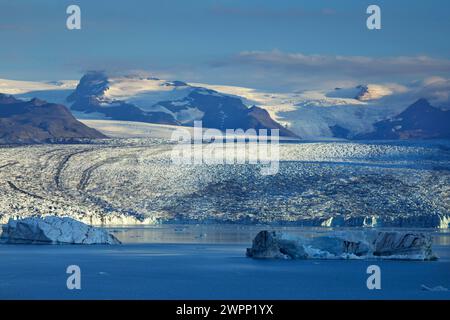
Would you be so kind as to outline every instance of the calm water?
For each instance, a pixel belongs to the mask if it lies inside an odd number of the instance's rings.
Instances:
[[[227,224],[162,224],[158,225],[113,227],[107,229],[122,241],[126,243],[227,243],[239,243],[241,244],[250,243],[256,234],[262,230],[269,230],[280,231],[292,234],[306,236],[312,236],[323,235],[333,231],[350,231],[373,230],[369,228],[335,228],[313,227],[279,226],[257,225]],[[386,228],[376,230],[396,230],[400,231],[404,230],[431,233],[438,245],[446,245],[450,246],[450,230],[446,229],[439,230],[427,229],[412,229]]]
[[[251,244],[251,240],[258,231],[267,227],[262,226],[224,225],[160,225],[156,226],[114,228],[110,230],[125,243],[118,246],[96,245],[92,246],[80,245],[0,245],[0,299],[245,299],[450,299],[450,291],[440,292],[423,290],[422,285],[432,288],[438,286],[450,288],[450,233],[428,230],[423,231],[432,232],[435,237],[435,251],[441,259],[437,261],[376,261],[382,272],[382,290],[368,290],[366,286],[367,268],[374,261],[358,260],[258,260],[246,258],[245,251]],[[74,263],[82,269],[82,290],[67,290],[66,285],[66,267]],[[314,237],[328,232],[332,229],[320,228],[279,227],[271,228]]]

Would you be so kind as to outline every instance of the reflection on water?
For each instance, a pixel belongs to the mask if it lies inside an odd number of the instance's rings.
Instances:
[[[108,228],[112,233],[124,243],[234,243],[249,244],[258,232],[262,230],[267,230],[282,231],[294,235],[301,235],[305,237],[311,237],[328,234],[330,231],[363,230],[370,230],[372,229],[354,228],[334,228],[312,227],[280,226],[254,225],[226,224],[163,224],[161,225],[128,227],[122,227]],[[415,231],[428,232],[433,234],[434,241],[435,245],[450,247],[450,230],[414,229]],[[405,229],[382,229],[385,230],[407,230]]]
[[[265,228],[264,226],[226,225],[221,225],[167,224],[162,225],[115,228],[109,230],[124,243],[247,243],[251,242],[254,236],[261,230]]]
[[[125,244],[173,243],[180,244],[204,243],[205,244],[240,244],[250,246],[253,239],[258,232],[262,230],[269,230],[282,231],[294,235],[300,235],[304,237],[314,237],[327,234],[333,231],[341,231],[374,230],[367,228],[336,228],[310,227],[252,225],[226,224],[163,224],[163,225],[109,228],[110,231]],[[450,261],[450,230],[416,229],[383,229],[381,230],[417,231],[431,233],[434,241],[433,250],[438,256],[440,261]]]

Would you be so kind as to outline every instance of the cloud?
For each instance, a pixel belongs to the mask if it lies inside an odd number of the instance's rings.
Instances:
[[[411,90],[417,97],[421,97],[425,98],[429,100],[436,105],[443,107],[450,108],[450,79],[436,76],[432,76],[416,82],[411,85]]]
[[[10,32],[15,31],[17,32],[30,31],[31,29],[24,26],[25,25],[13,24],[0,24],[0,33],[1,31]]]
[[[450,73],[450,60],[444,59],[438,59],[426,56],[369,57],[365,56],[321,55],[297,53],[287,53],[276,50],[271,51],[246,51],[212,63],[212,67],[228,72],[237,72],[251,81],[258,82],[257,85],[264,86],[274,82],[291,87],[299,87],[306,86],[310,88],[321,87],[343,83],[351,83],[360,84],[372,82],[410,82],[417,79],[422,79],[434,75],[444,75]]]
[[[256,7],[242,6],[232,6],[220,5],[216,4],[210,8],[211,13],[216,15],[223,16],[231,16],[247,18],[280,19],[293,18],[295,19],[300,18],[311,17],[326,16],[335,15],[336,11],[332,8],[327,7],[319,10],[306,10],[300,7],[282,8],[277,9],[273,8],[265,8],[261,6]]]
[[[362,56],[338,56],[316,55],[307,55],[300,53],[285,53],[275,50],[270,52],[258,51],[250,51],[242,52],[232,58],[227,62],[223,62],[222,65],[231,64],[235,64],[274,69],[290,70],[292,72],[317,72],[325,74],[333,74],[337,72],[345,75],[356,76],[361,76],[416,75],[423,75],[441,73],[446,73],[450,71],[450,60],[440,59],[436,59],[425,56],[412,56],[384,57],[378,58]],[[215,65],[221,66],[220,61]]]

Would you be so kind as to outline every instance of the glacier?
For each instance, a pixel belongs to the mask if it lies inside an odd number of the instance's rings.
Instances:
[[[280,173],[270,177],[261,176],[259,165],[174,165],[171,160],[172,145],[163,138],[173,127],[160,129],[146,125],[143,131],[160,130],[161,138],[118,138],[74,144],[64,144],[0,147],[0,223],[5,224],[11,218],[54,216],[67,216],[91,225],[145,225],[161,223],[233,223],[254,224],[258,223],[333,228],[343,227],[448,228],[450,220],[450,170],[450,153],[445,142],[410,142],[386,143],[324,142],[280,143]],[[128,131],[127,126],[116,130]]]

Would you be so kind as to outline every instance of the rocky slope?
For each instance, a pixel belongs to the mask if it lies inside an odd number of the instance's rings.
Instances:
[[[105,138],[105,136],[94,129],[88,127],[75,119],[71,113],[65,106],[57,104],[49,103],[43,100],[35,99],[28,101],[19,100],[9,95],[0,94],[0,143],[5,144],[28,143],[36,143],[49,142],[55,140],[63,141],[72,139],[85,138],[93,139],[98,138]]]
[[[395,117],[375,123],[375,131],[365,134],[359,135],[355,138],[364,139],[446,139],[450,139],[450,111],[446,111],[432,106],[426,99],[420,99]]]

